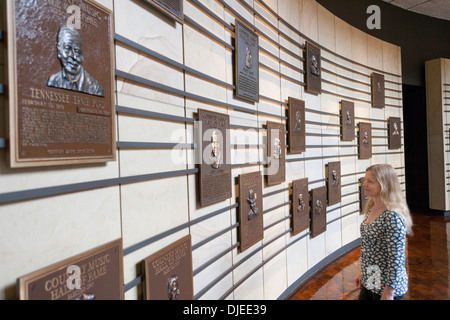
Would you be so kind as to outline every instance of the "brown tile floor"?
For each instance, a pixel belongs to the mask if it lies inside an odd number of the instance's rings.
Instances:
[[[450,217],[437,216],[413,210],[414,230],[414,235],[407,239],[407,249],[408,253],[406,265],[409,277],[409,290],[403,300],[450,300]],[[312,279],[304,283],[288,300],[358,300],[359,291],[355,285],[355,279],[359,271],[360,249],[359,246],[319,271]]]

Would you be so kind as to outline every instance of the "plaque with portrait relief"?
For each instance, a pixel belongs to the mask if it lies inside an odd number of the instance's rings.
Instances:
[[[243,252],[258,242],[263,239],[264,234],[263,225],[263,207],[262,184],[262,176],[260,171],[239,175],[239,231],[240,251]]]
[[[372,136],[371,123],[361,122],[360,121],[359,126],[358,144],[359,150],[359,159],[367,159],[372,158]]]
[[[401,119],[398,117],[390,117],[389,119],[388,128],[389,132],[388,141],[389,149],[400,149],[401,147]]]
[[[274,185],[279,184],[285,181],[286,144],[285,143],[285,124],[268,121],[267,126],[267,185],[271,186]]]
[[[122,238],[114,241],[32,273],[18,279],[18,294],[20,300],[123,300],[123,261]]]
[[[340,161],[336,162],[329,162],[327,166],[327,175],[328,205],[332,205],[341,202],[341,162]]]
[[[193,300],[194,296],[193,291],[193,276],[191,236],[188,235],[143,260],[143,267],[145,275],[144,289],[145,295],[145,300]]]
[[[341,140],[344,141],[353,141],[355,138],[355,121],[354,102],[343,100],[341,102]]]
[[[313,238],[326,231],[327,224],[326,223],[327,198],[326,188],[324,185],[323,187],[316,188],[312,190],[311,211],[311,237]]]
[[[116,152],[114,85],[113,15],[110,10],[91,0],[77,1],[7,1],[8,25],[9,137],[10,142],[9,157],[11,167],[27,167],[100,162],[115,160]]]
[[[231,189],[231,164],[229,159],[230,149],[229,130],[230,124],[228,115],[218,113],[205,110],[199,109],[198,114],[200,139],[199,144],[201,152],[201,161],[199,173],[200,203],[201,207],[207,206],[220,201],[230,198],[232,194]]]
[[[305,111],[305,101],[289,97],[288,104],[289,104],[288,115],[288,136],[289,152],[292,154],[298,154],[306,151],[306,144],[305,142],[306,138]]]
[[[376,73],[372,73],[372,79],[371,77],[372,87],[372,106],[375,108],[384,108],[385,106],[385,82],[384,75]]]
[[[317,94],[321,94],[321,53],[320,48],[316,45],[306,40],[306,57],[305,61],[306,83],[306,91],[312,93]]]
[[[253,102],[259,102],[259,39],[257,35],[238,20],[236,20],[235,31],[235,96],[239,98]]]
[[[308,188],[308,178],[304,178],[302,179],[294,180],[292,184],[293,184],[292,200],[292,232],[294,236],[301,232],[309,228],[310,224],[310,202]]]
[[[144,1],[160,11],[169,17],[181,23],[183,23],[184,19],[183,8],[183,1],[181,0],[144,0]]]

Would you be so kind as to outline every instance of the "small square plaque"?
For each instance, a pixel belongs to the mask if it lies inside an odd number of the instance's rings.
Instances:
[[[201,127],[199,139],[199,144],[202,151],[200,155],[201,159],[199,179],[200,193],[200,203],[201,207],[207,206],[232,197],[231,186],[231,166],[229,158],[230,153],[229,134],[229,116],[227,115],[199,109],[199,126]]]
[[[372,106],[375,108],[384,108],[385,106],[385,84],[384,75],[376,73],[372,73]]]
[[[307,41],[306,44],[306,57],[305,61],[306,81],[306,91],[316,94],[321,94],[321,52],[319,47],[311,42]]]
[[[262,184],[262,176],[260,171],[256,172],[245,174],[239,176],[239,234],[240,248],[241,252],[246,250],[259,241],[263,239],[264,234],[263,225],[263,207]]]
[[[368,159],[372,157],[372,134],[371,125],[370,123],[360,122],[359,125],[359,134],[358,138],[359,152],[359,159]]]
[[[342,100],[341,103],[341,140],[344,141],[353,141],[355,138],[355,121],[354,116],[355,118],[354,109],[354,103],[350,101]]]
[[[191,236],[188,235],[145,259],[143,262],[145,275],[145,300],[193,300],[193,280],[192,257]]]
[[[311,237],[313,238],[326,231],[327,224],[326,223],[327,199],[326,187],[325,186],[317,188],[312,190],[312,199],[311,206],[312,210],[311,217]]]
[[[332,205],[341,202],[341,162],[329,162],[328,165],[327,186],[328,184],[328,205]]]
[[[301,232],[309,228],[310,224],[310,202],[308,188],[308,178],[304,178],[293,181],[292,206],[292,223],[293,235],[296,235]]]
[[[288,108],[289,117],[288,115],[289,127],[288,125],[289,131],[288,136],[289,152],[292,154],[298,154],[306,151],[305,124],[305,101],[289,97],[289,110]]]
[[[267,121],[267,161],[268,165],[267,170],[267,184],[270,186],[274,185],[279,184],[285,181],[285,161],[286,157],[285,130],[285,124]]]
[[[400,149],[401,147],[401,119],[397,117],[390,117],[389,120],[388,131],[389,129],[389,149]]]
[[[235,93],[236,97],[247,100],[251,102],[259,102],[259,40],[256,34],[236,19],[235,33],[236,35],[235,44],[236,42],[235,53]]]

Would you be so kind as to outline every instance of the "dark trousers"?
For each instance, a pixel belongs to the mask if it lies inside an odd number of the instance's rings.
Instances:
[[[376,294],[369,290],[364,287],[362,287],[359,296],[359,300],[379,300],[381,299],[381,295]],[[395,295],[394,300],[400,300],[405,296],[403,295],[401,296],[396,296]]]

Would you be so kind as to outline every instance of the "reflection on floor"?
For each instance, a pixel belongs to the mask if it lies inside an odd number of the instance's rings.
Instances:
[[[407,239],[407,260],[406,265],[409,277],[409,290],[403,300],[450,300],[450,217],[437,216],[421,212],[413,211],[414,235]],[[327,266],[305,283],[288,299],[290,300],[358,300],[359,291],[355,285],[355,279],[359,272],[360,246]]]

